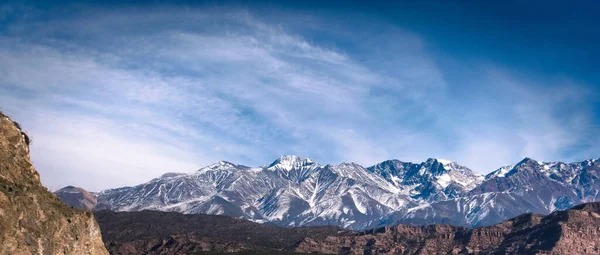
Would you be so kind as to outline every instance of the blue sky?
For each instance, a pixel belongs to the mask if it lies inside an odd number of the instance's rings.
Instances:
[[[253,166],[263,165],[284,154],[302,155],[324,164],[352,161],[368,166],[387,159],[420,162],[432,157],[454,160],[483,174],[528,157],[545,161],[575,161],[600,157],[600,74],[598,70],[600,34],[593,1],[569,5],[516,1],[398,3],[284,2],[269,3],[235,2],[130,4],[102,3],[57,4],[10,3],[0,4],[0,108],[22,124],[33,138],[32,158],[46,186],[56,188],[71,184],[94,190],[141,183],[167,172],[189,172],[220,160]]]

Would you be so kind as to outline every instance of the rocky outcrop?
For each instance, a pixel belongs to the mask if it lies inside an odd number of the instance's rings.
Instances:
[[[314,252],[330,254],[600,254],[600,203],[591,203],[575,207],[569,210],[556,212],[544,217],[536,214],[525,214],[493,226],[471,229],[446,225],[434,225],[425,227],[402,225],[381,228],[352,235],[336,236],[330,236],[323,239],[306,238],[298,244],[295,251],[310,253]]]
[[[84,189],[79,187],[68,186],[55,191],[54,194],[61,200],[67,204],[80,209],[91,211],[96,205],[97,201],[95,196]]]
[[[29,153],[29,139],[17,124],[0,112],[0,245],[0,254],[108,254],[102,242],[100,230],[92,214],[82,210],[75,209],[63,203],[54,195],[41,185],[39,175],[31,164]]]

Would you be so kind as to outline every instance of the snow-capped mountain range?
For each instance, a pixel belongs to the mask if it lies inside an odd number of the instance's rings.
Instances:
[[[567,209],[576,204],[600,200],[600,159],[571,163],[554,162],[546,163],[527,158],[514,165],[503,167],[485,176],[479,175],[466,167],[447,160],[431,159],[421,163],[402,162],[397,160],[388,160],[367,168],[354,163],[344,163],[337,165],[321,165],[309,159],[296,156],[283,156],[273,162],[262,167],[248,167],[223,161],[203,168],[193,173],[167,173],[146,183],[135,186],[105,190],[97,193],[97,204],[95,210],[131,211],[144,210],[174,211],[191,214],[220,214],[286,226],[333,225],[356,229],[362,229],[401,223],[422,224],[445,223],[467,226],[490,225],[526,212],[547,214],[555,210]]]

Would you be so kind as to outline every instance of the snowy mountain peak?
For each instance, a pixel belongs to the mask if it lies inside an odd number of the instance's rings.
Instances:
[[[543,163],[528,157],[526,157],[518,163],[516,164],[519,165],[529,163],[536,163],[542,165],[540,164],[544,164]]]
[[[374,167],[380,165],[396,165],[406,163],[397,159],[389,159],[391,160],[386,160],[379,163],[373,166]]]
[[[500,168],[486,178],[457,163],[433,158],[421,163],[413,163],[396,160],[387,160],[366,169],[355,163],[322,166],[309,159],[296,156],[283,156],[271,164],[253,168],[222,161],[203,168],[194,174],[169,173],[137,186],[105,190],[98,194],[97,210],[129,211],[134,210],[152,210],[175,211],[191,214],[196,213],[221,214],[286,226],[323,225],[331,224],[358,229],[368,227],[372,224],[421,223],[454,222],[460,225],[476,226],[482,224],[493,224],[499,219],[513,217],[523,212],[535,212],[546,213],[567,208],[581,201],[600,201],[600,163],[598,159],[571,163],[551,162],[543,163],[527,158],[516,164]]]
[[[215,171],[232,170],[236,170],[240,168],[248,168],[248,167],[237,165],[230,162],[225,161],[222,161],[215,163],[208,166],[204,167],[196,172],[201,173],[209,171]]]
[[[454,163],[453,161],[443,159],[435,158],[429,158],[425,161],[428,162],[432,162],[430,163],[438,162],[444,165],[446,165]]]
[[[421,164],[421,168],[418,174],[421,175],[434,175],[434,176],[443,174],[447,172],[455,169],[454,165],[458,166],[460,166],[455,163],[451,161],[433,158],[428,158],[425,162]]]
[[[161,179],[168,178],[176,177],[186,175],[185,173],[177,173],[173,172],[170,172],[166,173],[160,176]]]
[[[267,169],[276,170],[283,170],[290,171],[293,169],[300,168],[308,166],[318,166],[318,164],[308,158],[304,158],[299,156],[293,155],[284,155],[279,158],[266,167]]]
[[[429,158],[423,164],[429,166],[437,164],[441,165],[444,169],[449,171],[454,170],[458,170],[469,169],[453,161],[444,159],[434,158]]]
[[[600,163],[600,158],[595,158],[597,159],[592,159],[584,161],[586,165],[587,164],[589,166],[591,166],[597,163]]]
[[[358,178],[363,178],[357,176],[361,176],[365,169],[361,165],[351,162],[343,162],[338,165],[327,165],[327,168],[331,170],[338,175],[343,177]]]
[[[439,185],[440,189],[445,189],[450,186],[456,187],[464,192],[469,191],[484,180],[484,177],[474,172],[470,169],[455,162],[442,159],[429,158],[426,162],[420,164],[417,176],[420,176],[419,182],[425,182],[425,179],[434,184]],[[453,191],[446,195],[454,196]],[[442,192],[446,193],[448,192],[444,191]]]
[[[486,175],[486,179],[488,179],[496,177],[506,177],[506,176],[515,166],[515,164],[511,165],[510,165],[502,167]]]
[[[538,166],[546,166],[544,169],[548,168],[547,164],[533,159],[528,157],[526,157],[515,164],[504,166],[486,175],[486,179],[489,179],[499,177],[508,177],[514,174],[523,169],[532,169],[537,172]],[[528,166],[533,166],[533,168],[526,167]]]
[[[453,161],[442,159],[437,159],[438,162],[444,165],[449,165],[454,163]]]
[[[509,174],[513,172],[524,171],[538,171],[545,172],[545,170],[548,170],[549,165],[554,164],[556,163],[547,163],[539,161],[527,157],[525,158],[515,165],[514,170],[512,170]]]
[[[220,166],[229,167],[233,167],[237,166],[237,165],[227,161],[220,161],[217,163],[213,164],[213,166]]]
[[[351,168],[358,167],[363,168],[362,166],[354,162],[343,162],[339,164],[338,167],[353,167]]]

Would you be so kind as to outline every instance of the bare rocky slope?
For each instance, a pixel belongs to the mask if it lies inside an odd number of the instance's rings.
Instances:
[[[96,197],[91,193],[82,188],[78,187],[71,186],[67,186],[56,191],[54,193],[59,199],[67,204],[80,209],[91,211],[97,204]]]
[[[38,174],[31,163],[29,155],[29,139],[19,126],[19,125],[0,112],[0,250],[0,254],[108,254],[102,241],[100,230],[92,214],[83,210],[75,209],[63,203],[54,195],[42,186]]]
[[[146,211],[124,212],[101,211],[95,212],[107,247],[112,254],[221,254],[225,253],[248,254],[291,254],[292,252],[318,254],[600,254],[600,203],[588,203],[563,211],[558,211],[546,216],[535,214],[525,214],[492,226],[472,229],[447,225],[416,226],[410,225],[399,225],[358,232],[332,227],[312,227],[288,228],[256,223],[242,219],[224,216],[197,214],[188,215],[175,212]]]

